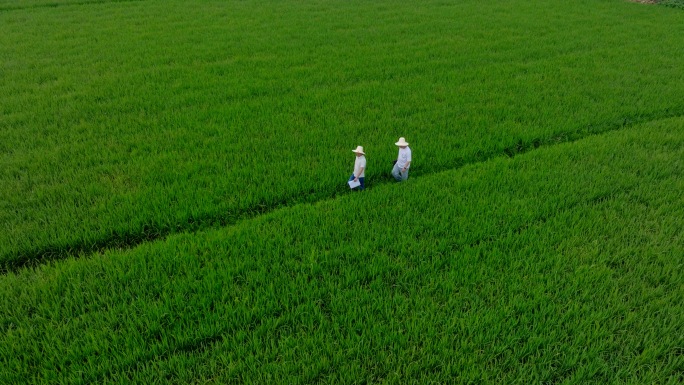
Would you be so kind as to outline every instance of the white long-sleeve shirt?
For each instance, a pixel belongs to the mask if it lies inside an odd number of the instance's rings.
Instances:
[[[360,178],[365,177],[366,161],[366,159],[364,155],[356,157],[354,167],[354,174],[355,176]],[[361,170],[363,167],[363,171]]]
[[[410,166],[409,161],[410,163],[412,159],[411,156],[411,150],[408,146],[405,148],[399,148],[397,162],[397,166],[401,169],[402,169],[408,165],[410,169]]]

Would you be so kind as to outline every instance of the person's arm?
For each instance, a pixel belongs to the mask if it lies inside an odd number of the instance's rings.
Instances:
[[[409,168],[411,161],[409,160],[406,164],[402,170],[403,171],[404,171]]]
[[[365,167],[360,167],[359,175],[363,174],[364,168]],[[357,181],[359,177],[360,176],[355,175],[355,177],[354,181]]]

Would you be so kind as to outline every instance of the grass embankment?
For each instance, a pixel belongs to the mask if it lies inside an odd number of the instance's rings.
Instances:
[[[90,381],[152,383],[453,383],[678,384],[684,379],[684,337],[681,270],[684,256],[683,217],[684,118],[664,120],[527,153],[513,159],[502,157],[482,163],[313,204],[283,209],[224,229],[174,236],[125,251],[111,251],[84,259],[71,259],[0,277],[0,383],[86,383]]]
[[[367,147],[370,185],[381,183],[397,150],[392,144],[402,135],[415,146],[414,176],[426,175],[507,153],[512,154],[543,144],[567,141],[642,121],[684,113],[682,66],[684,59],[684,14],[664,7],[645,7],[618,1],[518,2],[444,1],[214,2],[156,1],[87,4],[0,12],[0,55],[3,59],[0,101],[0,270],[16,270],[19,266],[108,247],[128,246],[171,233],[224,225],[289,204],[329,198],[342,191],[353,161],[350,150],[361,144]]]

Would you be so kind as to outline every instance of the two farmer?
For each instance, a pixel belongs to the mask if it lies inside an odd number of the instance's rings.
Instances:
[[[408,177],[408,172],[412,159],[408,141],[407,143],[404,137],[400,137],[398,142],[394,144],[399,147],[397,159],[394,164],[391,174],[398,181],[405,181]],[[352,150],[356,155],[353,174],[350,177],[349,181],[350,187],[362,190],[365,188],[365,180],[366,160],[364,150],[362,146],[358,146],[355,150]]]

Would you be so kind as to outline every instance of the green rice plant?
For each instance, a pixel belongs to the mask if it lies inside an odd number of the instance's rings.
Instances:
[[[370,188],[386,183],[397,137],[406,136],[416,154],[412,177],[420,177],[506,154],[511,156],[545,145],[576,140],[591,135],[683,113],[680,63],[684,61],[683,14],[664,7],[638,7],[621,1],[525,2],[435,1],[421,2],[397,1],[253,2],[152,0],[31,8],[0,12],[0,186],[0,270],[6,271],[109,248],[125,248],[170,234],[224,226],[282,207],[332,198],[346,192],[344,182],[351,166],[350,149],[363,144],[368,150]]]
[[[658,2],[658,4],[673,8],[684,9],[684,1],[680,0],[662,0]]]
[[[82,259],[71,258],[0,276],[0,382],[7,383],[372,383],[561,383],[575,384],[680,383],[684,361],[681,350],[683,340],[681,267],[684,247],[680,223],[684,208],[681,198],[684,145],[684,118],[671,118],[537,150],[513,158],[501,156],[482,163],[412,179],[403,184],[378,186],[363,193],[281,209],[225,228],[173,236],[126,250],[111,250]]]

